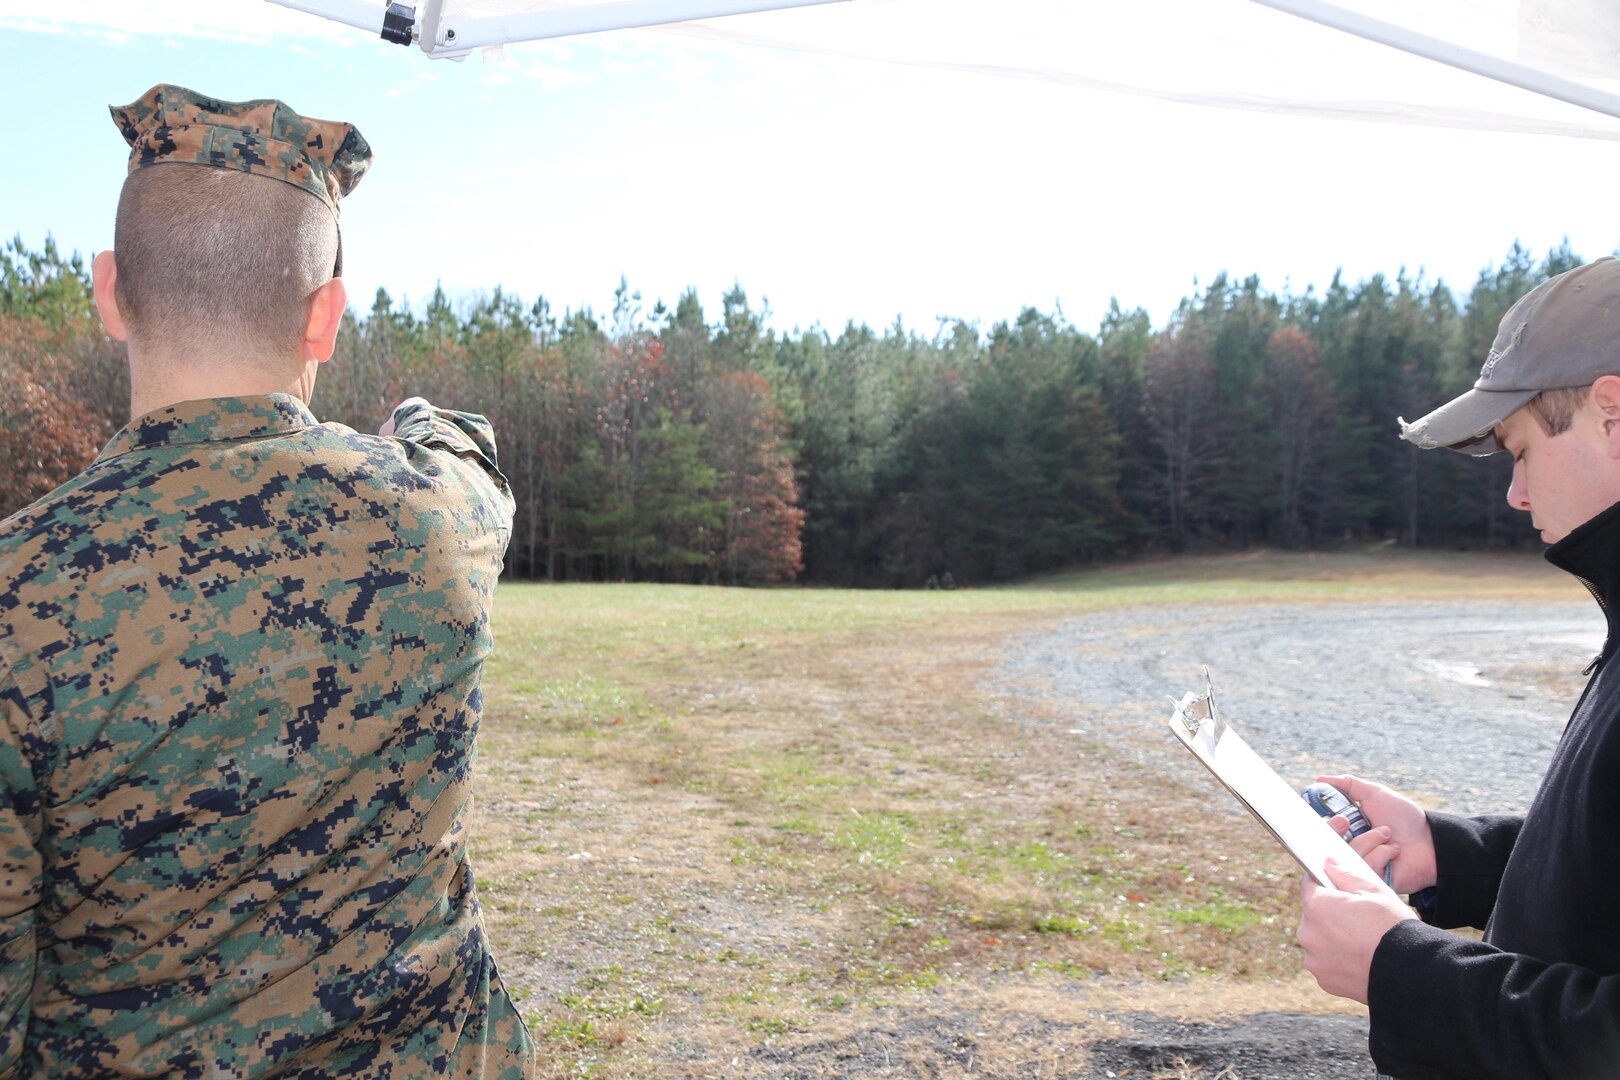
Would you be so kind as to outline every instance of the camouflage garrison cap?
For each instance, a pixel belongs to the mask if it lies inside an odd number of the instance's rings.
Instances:
[[[370,146],[353,126],[346,123],[306,118],[275,98],[226,103],[181,87],[160,83],[127,107],[109,106],[113,118],[131,147],[129,170],[160,163],[193,163],[262,175],[293,184],[322,200],[336,215],[338,201],[355,187],[371,162]]]

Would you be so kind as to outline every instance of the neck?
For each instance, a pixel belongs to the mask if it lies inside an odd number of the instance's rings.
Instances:
[[[212,357],[202,360],[142,349],[131,341],[129,351],[130,383],[130,414],[133,419],[177,402],[225,397],[261,396],[276,393],[289,394],[309,405],[318,366],[313,360],[297,366],[291,363],[268,365],[262,361]]]

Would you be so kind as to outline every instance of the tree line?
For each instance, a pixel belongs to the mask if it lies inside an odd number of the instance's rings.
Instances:
[[[609,312],[553,309],[500,289],[453,303],[439,288],[417,312],[379,290],[367,312],[346,315],[334,361],[322,370],[313,407],[319,418],[373,431],[395,400],[418,392],[442,405],[489,415],[518,505],[507,573],[533,579],[919,586],[932,578],[982,584],[1135,553],[1275,546],[1300,549],[1379,540],[1426,547],[1519,546],[1534,540],[1527,523],[1504,504],[1510,462],[1419,452],[1396,438],[1395,414],[1417,417],[1471,383],[1508,306],[1537,282],[1582,262],[1564,242],[1540,258],[1516,243],[1500,263],[1482,270],[1466,295],[1407,272],[1297,293],[1268,291],[1257,278],[1214,277],[1155,328],[1147,313],[1112,304],[1093,333],[1033,307],[988,329],[949,320],[927,335],[901,325],[779,332],[736,285],[711,319],[693,291],[649,309],[622,279]],[[10,513],[73,475],[129,417],[122,348],[98,329],[84,260],[46,243],[33,251],[16,238],[0,252],[0,513]]]

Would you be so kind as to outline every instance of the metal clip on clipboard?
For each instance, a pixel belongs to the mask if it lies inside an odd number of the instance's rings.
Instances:
[[[1217,706],[1211,677],[1205,668],[1206,691],[1201,695],[1190,692],[1173,701],[1174,711],[1168,722],[1171,732],[1272,835],[1319,885],[1330,886],[1325,869],[1327,860],[1346,851],[1344,842],[1310,806],[1268,765],[1222,717]]]
[[[1209,670],[1205,665],[1206,693],[1199,697],[1190,692],[1180,699],[1170,698],[1177,714],[1189,737],[1195,738],[1205,724],[1213,725],[1210,732],[1212,742],[1218,743],[1227,730],[1226,722],[1220,717],[1216,704],[1212,680]]]

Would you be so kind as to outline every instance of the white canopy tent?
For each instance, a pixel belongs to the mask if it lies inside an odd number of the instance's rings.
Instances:
[[[1419,4],[1370,0],[1134,0],[1129,4],[1043,0],[775,0],[421,0],[413,7],[368,0],[270,0],[364,29],[437,58],[462,59],[482,48],[638,26],[732,42],[1036,80],[1218,107],[1610,140],[1620,137],[1620,6],[1601,0],[1432,0]],[[1322,34],[1351,33],[1369,42],[1362,50],[1321,49]],[[1279,19],[1298,24],[1286,55],[1272,46]]]

